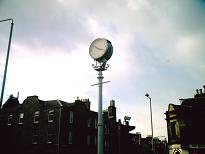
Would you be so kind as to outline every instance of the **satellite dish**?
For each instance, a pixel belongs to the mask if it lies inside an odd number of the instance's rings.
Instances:
[[[129,121],[131,118],[132,117],[124,116],[124,119],[125,121]]]

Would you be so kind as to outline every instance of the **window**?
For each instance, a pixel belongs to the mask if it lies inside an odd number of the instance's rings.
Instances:
[[[20,113],[19,118],[19,124],[23,124],[23,121],[24,113]]]
[[[13,115],[11,113],[8,117],[8,122],[7,123],[8,125],[12,125],[13,117]]]
[[[36,111],[34,115],[34,123],[39,123],[39,119],[40,111]]]
[[[91,118],[88,118],[87,123],[87,127],[89,127],[90,129],[91,125]]]
[[[33,144],[37,144],[38,142],[38,131],[39,130],[35,129],[33,131]]]
[[[50,134],[47,134],[47,143],[50,144],[52,143],[52,136],[54,135]]]
[[[176,139],[177,136],[176,131],[176,121],[172,122],[171,123],[171,129],[172,139]]]
[[[110,145],[109,144],[109,140],[107,139],[105,139],[104,144],[105,148],[108,149]]]
[[[104,130],[106,134],[109,134],[109,124],[108,123],[106,124],[105,122],[104,126]]]
[[[87,144],[89,147],[90,143],[90,135],[87,135]]]
[[[54,120],[54,110],[49,110],[48,113],[48,122],[53,122]]]
[[[98,126],[98,122],[96,117],[95,119],[95,126],[96,130]]]
[[[94,136],[94,145],[97,145],[97,136]]]
[[[55,138],[54,134],[54,130],[52,129],[48,129],[47,136],[47,143],[50,144],[54,142],[54,136]]]
[[[68,144],[72,144],[72,132],[70,130],[68,133]]]
[[[70,111],[69,114],[69,123],[73,123],[73,111]]]

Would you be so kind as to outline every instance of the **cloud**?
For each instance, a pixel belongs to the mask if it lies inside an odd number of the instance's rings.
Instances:
[[[13,16],[15,24],[14,31],[15,36],[14,39],[21,44],[38,47],[46,46],[61,47],[67,48],[67,52],[72,49],[71,45],[75,46],[78,42],[76,40],[80,41],[84,40],[88,37],[85,27],[82,22],[84,18],[78,15],[73,7],[66,8],[57,1],[44,1],[44,4],[40,5],[41,1],[33,1],[29,2],[24,0],[21,0],[21,2],[17,1],[3,1],[3,5],[1,9],[1,14],[5,14],[6,10],[13,6],[16,9],[12,9],[4,16]]]
[[[177,103],[180,97],[189,97],[193,95],[193,89],[203,84],[204,80],[204,50],[205,22],[204,13],[205,3],[201,0],[195,1],[191,0],[171,1],[158,0],[154,1],[148,0],[121,0],[115,1],[71,0],[67,1],[63,0],[44,0],[43,3],[39,0],[32,1],[22,0],[2,0],[0,3],[0,19],[14,17],[14,29],[6,89],[6,95],[20,91],[20,95],[22,99],[33,94],[39,95],[41,99],[53,99],[57,98],[65,100],[72,101],[78,96],[89,97],[93,103],[93,109],[97,109],[97,87],[89,86],[97,82],[97,72],[92,69],[92,61],[88,53],[88,49],[91,42],[95,39],[99,37],[107,38],[112,42],[114,50],[113,56],[109,61],[110,67],[104,73],[104,81],[110,80],[111,82],[104,85],[104,108],[109,104],[109,99],[116,99],[119,117],[129,113],[132,118],[131,122],[146,134],[149,134],[149,123],[146,121],[149,116],[149,112],[144,94],[147,92],[153,97],[153,110],[155,121],[161,121],[154,127],[159,128],[165,127],[164,113],[167,108],[168,103]],[[7,44],[10,25],[8,23],[0,24],[0,40],[1,44],[0,49],[0,67],[3,68],[5,53],[7,49]],[[157,129],[157,134],[161,132],[166,133],[166,129]]]

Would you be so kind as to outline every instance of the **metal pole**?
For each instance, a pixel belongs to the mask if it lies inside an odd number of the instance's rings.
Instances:
[[[2,86],[1,94],[0,103],[0,109],[1,109],[4,93],[4,91],[6,79],[7,70],[9,57],[10,51],[11,42],[13,29],[14,22],[13,24],[13,19],[4,19],[6,20],[1,20],[0,22],[2,22],[10,20],[12,21],[11,24],[10,33],[8,46],[7,51],[6,61],[5,66],[3,79]]]
[[[152,138],[152,142],[151,140],[152,146],[152,150],[154,153],[153,140],[153,127],[152,114],[152,110],[151,99],[152,98],[148,97],[150,101],[150,110],[151,122],[151,126]]]
[[[102,70],[97,71],[99,72],[98,76],[99,84],[98,103],[98,154],[103,154],[103,124],[102,109],[102,87],[103,81],[102,83],[103,77]]]
[[[61,126],[61,105],[59,108],[59,122],[58,126],[59,124],[58,129],[58,143],[57,154],[60,154],[60,140]]]

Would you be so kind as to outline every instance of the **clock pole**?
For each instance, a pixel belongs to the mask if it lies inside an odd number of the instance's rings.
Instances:
[[[108,61],[104,61],[98,62],[96,60],[96,63],[92,65],[95,70],[98,71],[98,85],[97,83],[98,87],[98,136],[97,153],[99,154],[103,154],[103,127],[104,129],[103,124],[102,106],[102,95],[103,81],[103,77],[104,79],[102,71],[105,71],[109,66],[109,65],[105,63]]]
[[[103,124],[102,105],[102,97],[103,79],[103,75],[102,71],[106,71],[109,66],[107,63],[107,62],[110,58],[111,57],[113,52],[113,48],[111,42],[105,39],[97,38],[99,39],[94,40],[90,46],[89,51],[91,57],[95,60],[95,64],[92,65],[93,68],[97,71],[98,71],[98,93],[98,135],[97,150],[97,154],[103,154],[103,148],[104,144],[103,139],[104,134],[103,131]]]
[[[98,87],[99,87],[98,92],[98,154],[103,154],[103,124],[102,109],[102,91],[103,83],[102,85],[103,77],[102,70],[97,71],[99,72],[98,77],[99,84]]]

